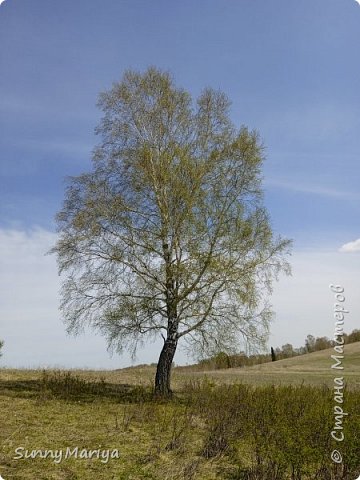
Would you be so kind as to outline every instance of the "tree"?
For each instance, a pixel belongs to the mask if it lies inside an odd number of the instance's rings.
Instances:
[[[272,362],[276,361],[277,360],[275,351],[273,347],[271,347],[271,358]]]
[[[294,349],[292,344],[288,343],[281,347],[282,351],[282,354],[283,358],[289,358],[295,355]]]
[[[2,349],[4,345],[4,341],[0,340],[0,358],[2,355]]]
[[[315,346],[316,340],[314,336],[310,334],[306,336],[305,342],[305,346],[308,353],[314,352],[315,350]]]
[[[360,341],[360,331],[359,329],[355,329],[347,336],[346,343],[352,343]]]
[[[231,368],[230,358],[229,355],[224,352],[219,352],[214,358],[215,363],[215,367],[216,369],[220,369]]]
[[[317,351],[318,351],[330,348],[333,346],[331,340],[325,336],[323,337],[317,337],[315,341],[314,350]]]
[[[282,270],[289,274],[289,266],[285,258],[290,242],[274,235],[262,200],[261,173],[263,150],[258,134],[243,127],[236,130],[229,117],[229,101],[223,93],[206,88],[194,103],[189,93],[175,86],[172,76],[153,67],[142,73],[127,70],[122,80],[100,96],[99,105],[105,115],[96,131],[101,140],[94,153],[92,171],[70,179],[63,207],[57,217],[60,238],[52,251],[57,254],[60,273],[68,274],[63,283],[61,306],[68,332],[78,333],[86,324],[99,330],[107,337],[109,345],[121,352],[125,347],[135,352],[138,344],[151,337],[162,336],[164,341],[157,366],[154,391],[161,395],[169,395],[171,366],[179,340],[186,339],[188,348],[209,352],[229,351],[243,339],[253,343],[265,341],[272,313],[266,299],[273,281]]]

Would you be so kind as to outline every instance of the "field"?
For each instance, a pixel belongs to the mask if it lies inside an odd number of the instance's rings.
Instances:
[[[331,369],[331,365],[336,363],[331,357],[334,353],[333,349],[320,351],[309,354],[259,365],[247,368],[236,368],[210,371],[206,372],[193,372],[193,376],[197,377],[205,375],[217,382],[224,383],[228,383],[241,382],[254,385],[274,384],[277,385],[300,385],[305,384],[321,386],[324,385],[333,386],[333,378],[338,374],[338,376],[344,375],[345,379],[348,383],[348,387],[352,389],[360,389],[360,341],[352,344],[346,345],[346,350],[342,364],[344,368],[343,371]],[[180,371],[176,377],[181,378]],[[189,374],[185,372],[185,377]]]
[[[173,374],[174,398],[168,401],[154,401],[151,390],[154,373],[153,367],[136,367],[113,371],[83,371],[60,372],[0,369],[0,398],[1,426],[0,475],[5,479],[47,479],[51,480],[92,479],[212,480],[217,479],[239,480],[326,479],[354,479],[360,472],[360,406],[358,390],[360,386],[360,342],[346,347],[343,371],[331,369],[333,352],[329,350],[248,368],[207,371],[199,371],[194,367],[176,367]],[[330,435],[333,425],[333,380],[334,376],[344,376],[347,383],[344,408],[351,414],[344,427],[345,441],[335,446]],[[68,447],[73,451],[77,446],[78,452],[94,450],[94,458],[63,458],[57,462],[56,451],[65,453]],[[35,450],[47,451],[48,458],[14,458],[18,447],[19,456]],[[340,468],[329,457],[334,447],[341,447],[344,461]],[[107,451],[117,457],[106,459]]]

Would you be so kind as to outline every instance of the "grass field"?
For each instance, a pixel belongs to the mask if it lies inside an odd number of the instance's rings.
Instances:
[[[344,368],[341,374],[339,374],[340,370],[335,370],[330,367],[336,362],[331,357],[334,353],[333,349],[324,350],[305,355],[277,361],[262,364],[246,368],[237,368],[191,373],[195,377],[200,377],[205,375],[217,382],[226,383],[240,382],[257,385],[271,384],[278,385],[299,385],[303,384],[316,385],[324,385],[333,386],[333,379],[335,375],[339,376],[343,375],[349,388],[354,389],[360,389],[360,342],[356,342],[345,346],[345,353],[342,365]],[[176,379],[181,378],[181,372],[176,372]],[[184,369],[183,375],[186,377],[190,374]]]
[[[291,477],[286,463],[303,448],[307,455],[313,455],[311,466],[314,470],[334,467],[326,463],[329,433],[325,428],[331,429],[331,391],[334,376],[344,376],[347,382],[349,406],[353,411],[353,420],[349,423],[348,472],[331,470],[333,478],[352,478],[354,465],[360,466],[360,418],[358,389],[360,385],[360,342],[346,346],[343,372],[331,369],[333,352],[329,350],[253,367],[201,372],[189,367],[175,367],[173,376],[174,400],[163,402],[153,401],[151,387],[155,371],[152,367],[129,368],[115,371],[98,371],[46,372],[31,370],[0,369],[0,409],[1,415],[0,438],[0,474],[5,480],[16,479],[70,480],[75,479],[121,479],[198,480],[228,479],[267,480],[274,474],[266,452],[271,447],[277,460],[278,480]],[[98,459],[82,459],[70,458],[57,464],[52,458],[14,459],[15,451],[19,446],[30,452],[37,449],[53,451],[71,448],[98,450],[102,452],[118,450],[120,458],[111,459],[106,463]],[[299,431],[308,429],[309,447],[296,444]],[[254,453],[262,443],[265,447],[260,465],[255,466]],[[308,474],[305,465],[296,478],[328,478]],[[280,439],[285,446],[294,444],[296,448],[282,457]],[[299,425],[294,412],[299,399],[298,411],[305,412]],[[316,456],[320,437],[324,443],[322,457]],[[316,438],[312,439],[312,430],[317,431]],[[237,390],[232,384],[241,384]],[[278,418],[282,419],[275,429]],[[272,417],[273,410],[279,414]]]

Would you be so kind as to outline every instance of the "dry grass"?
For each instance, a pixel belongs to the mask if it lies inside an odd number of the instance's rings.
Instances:
[[[291,384],[328,385],[332,388],[334,375],[340,373],[331,369],[331,350],[252,367],[202,372],[197,372],[192,368],[175,368],[173,378],[176,397],[172,402],[154,402],[151,395],[151,388],[155,372],[155,367],[130,368],[114,371],[73,370],[70,375],[65,372],[48,372],[44,375],[41,370],[22,370],[0,369],[0,405],[1,417],[0,440],[0,473],[5,480],[14,479],[70,480],[81,479],[107,480],[112,479],[207,480],[232,478],[225,472],[232,471],[231,461],[226,456],[220,455],[207,459],[201,452],[206,432],[203,418],[187,409],[183,390],[185,385],[196,385],[207,379],[210,395],[214,384],[247,383],[255,387],[269,384],[280,385]],[[57,465],[50,459],[14,459],[15,448],[22,446],[26,449],[63,449],[75,447],[93,449],[119,449],[121,459],[110,459],[106,465],[97,460],[84,460],[69,459]],[[360,388],[360,343],[347,346],[343,372],[350,388]]]
[[[126,376],[120,378],[118,372],[108,372],[105,384],[104,373],[83,371],[71,372],[71,377],[65,372],[47,372],[48,379],[44,382],[42,371],[30,371],[0,370],[0,410],[2,419],[0,433],[0,473],[4,479],[59,480],[92,479],[97,480],[120,479],[136,480],[141,479],[191,479],[196,472],[198,478],[213,480],[215,476],[204,458],[198,455],[201,431],[194,430],[193,417],[180,402],[154,402],[149,388],[121,383]],[[119,450],[120,459],[111,459],[105,464],[97,459],[81,459],[70,458],[56,465],[52,459],[14,459],[15,451],[19,446],[30,451],[36,449],[65,451],[67,447],[83,449]]]
[[[174,370],[174,377],[175,385],[181,386],[184,382],[190,378],[195,378],[199,379],[205,377],[217,383],[244,383],[254,385],[312,385],[317,386],[326,385],[332,388],[334,376],[344,376],[347,383],[348,388],[355,389],[360,389],[360,342],[356,342],[345,346],[345,357],[343,361],[344,370],[342,371],[332,369],[331,367],[335,362],[331,357],[334,353],[333,349],[329,349],[287,359],[262,364],[251,367],[203,371],[198,372],[182,367]]]

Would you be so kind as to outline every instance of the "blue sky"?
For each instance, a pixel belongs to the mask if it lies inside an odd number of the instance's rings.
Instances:
[[[236,124],[258,129],[265,144],[267,159],[264,170],[265,199],[276,231],[294,240],[293,277],[281,280],[275,289],[273,301],[277,316],[272,330],[271,343],[279,346],[287,341],[300,346],[308,333],[332,336],[330,283],[344,283],[352,309],[347,330],[359,326],[360,305],[358,301],[360,244],[352,244],[339,253],[341,246],[359,239],[360,181],[360,65],[358,61],[360,41],[360,6],[353,0],[316,0],[297,2],[286,0],[147,1],[121,0],[88,1],[6,0],[0,7],[0,261],[0,337],[6,340],[6,348],[2,363],[15,366],[54,364],[69,366],[111,367],[129,363],[128,356],[109,358],[103,339],[90,334],[76,339],[66,337],[57,307],[59,282],[54,259],[42,255],[54,241],[54,216],[63,198],[64,178],[90,169],[91,152],[97,141],[93,131],[101,117],[96,105],[98,93],[109,88],[129,68],[144,70],[151,64],[172,71],[177,83],[196,95],[207,85],[225,91],[232,100],[232,118]],[[149,345],[139,353],[138,361],[156,361],[158,346]],[[186,362],[186,357],[179,352],[178,362]],[[304,300],[312,313],[304,309]]]

